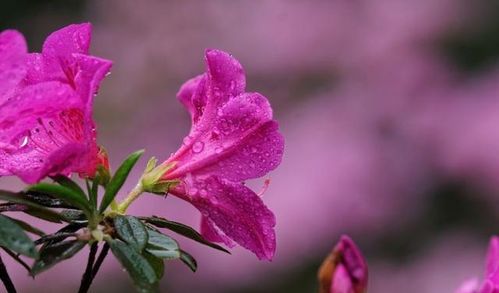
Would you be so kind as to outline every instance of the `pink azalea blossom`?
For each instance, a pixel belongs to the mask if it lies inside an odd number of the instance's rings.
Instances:
[[[51,34],[46,40],[41,53],[28,53],[26,43],[22,35],[18,31],[8,30],[0,34],[0,176],[15,175],[27,183],[34,183],[49,175],[64,174],[75,172],[89,176],[94,174],[98,162],[95,127],[92,117],[92,109],[93,97],[97,92],[100,82],[109,71],[111,66],[110,61],[88,55],[91,36],[91,24],[69,25]]]
[[[367,288],[368,274],[367,265],[360,251],[352,240],[347,236],[343,235],[329,256],[324,261],[319,271],[320,291],[322,293],[361,293],[365,292]]]
[[[201,233],[211,241],[222,242],[231,247],[236,243],[252,251],[261,259],[272,259],[276,247],[275,230],[275,217],[256,193],[244,185],[245,180],[263,176],[280,164],[284,147],[284,140],[278,129],[278,123],[272,119],[272,110],[267,98],[258,93],[245,92],[245,76],[242,67],[238,61],[225,52],[216,50],[206,50],[207,72],[188,81],[181,87],[178,97],[190,113],[192,120],[191,130],[179,150],[162,164],[174,166],[161,178],[165,180],[179,180],[179,184],[168,191],[192,204],[202,212]]]
[[[484,280],[480,286],[479,282],[475,279],[469,280],[462,284],[460,288],[455,293],[499,293],[499,237],[495,236],[490,240],[490,242],[486,262],[486,275]]]

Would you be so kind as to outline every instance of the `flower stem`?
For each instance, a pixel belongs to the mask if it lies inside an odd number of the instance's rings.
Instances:
[[[109,251],[110,247],[109,247],[108,243],[105,243],[98,257],[92,270],[91,281],[93,281],[99,270]]]
[[[15,293],[17,292],[13,283],[9,275],[1,257],[0,255],[0,278],[4,285],[8,293]]]
[[[141,182],[139,182],[130,192],[126,198],[118,205],[117,210],[118,213],[124,214],[130,205],[144,192],[143,187]]]
[[[97,242],[94,242],[91,246],[87,263],[86,269],[83,275],[79,290],[78,292],[81,293],[87,293],[91,285],[93,279],[92,276],[92,270],[95,261],[95,257],[97,252],[98,246]]]

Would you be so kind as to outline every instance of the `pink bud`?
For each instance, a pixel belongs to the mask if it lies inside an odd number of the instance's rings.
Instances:
[[[320,293],[361,293],[366,292],[367,287],[368,275],[367,265],[360,251],[351,239],[347,236],[343,235],[329,256],[324,261],[319,270],[318,276],[320,284]]]

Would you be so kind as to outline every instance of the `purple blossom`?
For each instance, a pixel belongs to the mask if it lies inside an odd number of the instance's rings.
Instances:
[[[367,288],[368,274],[367,265],[360,251],[352,240],[347,236],[343,235],[340,240],[336,245],[330,255],[324,261],[319,271],[320,291],[322,293],[361,293],[365,292]]]
[[[493,236],[490,241],[486,262],[485,279],[481,285],[474,279],[469,280],[462,284],[460,288],[455,293],[499,293],[499,237]]]
[[[272,119],[272,110],[267,98],[257,93],[245,92],[245,76],[242,67],[238,61],[225,52],[216,50],[206,50],[207,72],[188,81],[181,87],[178,97],[191,114],[192,122],[191,130],[179,150],[166,161],[164,165],[175,164],[163,177],[164,180],[177,180],[181,181],[170,192],[194,205],[202,214],[201,233],[211,241],[222,242],[229,246],[233,246],[235,242],[252,251],[261,259],[272,259],[276,247],[275,230],[275,217],[256,193],[244,185],[245,180],[263,176],[280,164],[284,147],[284,140],[278,129],[278,123]]]
[[[17,176],[27,183],[34,183],[49,175],[76,173],[92,177],[98,164],[95,125],[92,119],[92,107],[93,97],[97,92],[100,82],[109,71],[111,66],[110,61],[88,55],[91,36],[91,25],[87,23],[68,26],[51,34],[46,40],[41,53],[28,53],[26,43],[22,35],[18,31],[8,30],[0,34],[0,176],[13,175]]]

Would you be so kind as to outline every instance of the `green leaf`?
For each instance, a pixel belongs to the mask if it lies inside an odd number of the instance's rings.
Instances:
[[[6,216],[0,215],[0,246],[6,247],[8,249],[23,255],[33,258],[37,258],[38,254],[34,243],[27,235],[20,226]]]
[[[9,219],[13,221],[21,227],[21,228],[27,232],[40,236],[42,236],[46,234],[41,230],[35,227],[34,227],[27,223],[21,220],[16,219],[8,217]]]
[[[70,189],[77,193],[82,197],[86,197],[85,193],[78,184],[69,178],[65,176],[61,175],[56,175],[58,176],[52,176],[51,179],[52,179],[60,185]]]
[[[75,240],[71,240],[69,241],[65,241],[43,247],[40,251],[40,255],[39,259],[35,262],[31,271],[31,275],[34,276],[52,267],[58,263],[64,260],[68,259],[72,257],[82,249],[86,244],[86,242]]]
[[[8,191],[0,190],[0,200],[12,203],[24,205],[29,208],[25,213],[29,214],[36,217],[52,222],[59,223],[67,220],[63,216],[58,213],[43,206],[33,202],[25,197],[22,193],[13,193]]]
[[[160,258],[156,257],[153,255],[149,253],[146,252],[142,254],[147,260],[156,273],[157,279],[159,280],[163,277],[164,273],[164,261]]]
[[[172,221],[162,218],[155,216],[151,217],[145,218],[139,218],[146,222],[160,228],[165,228],[170,230],[181,235],[208,246],[213,248],[230,254],[230,252],[221,246],[211,242],[207,240],[199,233],[193,228],[178,222]]]
[[[135,285],[140,292],[158,292],[158,280],[157,273],[153,267],[145,257],[138,253],[136,249],[128,245],[124,241],[107,238],[106,240],[110,247],[112,252],[121,264],[126,270],[134,282]]]
[[[56,223],[61,223],[61,221],[66,221],[66,219],[61,215],[53,211],[49,211],[42,209],[37,209],[29,208],[23,212],[29,215],[49,222]]]
[[[160,233],[156,231],[148,229],[147,231],[149,236],[149,240],[146,247],[146,251],[157,257],[164,259],[175,259],[180,258],[181,252],[180,254],[180,249],[177,242],[172,238],[166,235]]]
[[[66,210],[62,210],[60,213],[60,215],[64,217],[70,222],[77,222],[84,223],[88,222],[88,220],[83,212],[79,210],[75,210],[67,209]]]
[[[116,172],[109,182],[106,186],[105,193],[101,202],[100,209],[99,208],[100,213],[103,213],[109,205],[110,205],[125,182],[130,172],[138,160],[144,152],[144,150],[140,150],[133,153],[126,158]]]
[[[85,196],[78,193],[69,188],[60,185],[45,183],[40,183],[30,187],[29,190],[51,195],[57,198],[61,199],[74,206],[77,207],[87,214],[90,217],[92,214],[92,208]]]
[[[114,220],[114,225],[117,232],[121,239],[128,243],[131,247],[135,248],[140,253],[145,247],[148,241],[148,234],[146,229],[143,223],[138,219],[132,216],[117,216]]]
[[[181,261],[185,264],[194,272],[196,272],[197,268],[197,262],[192,255],[182,250],[180,250],[181,253],[180,257]]]

